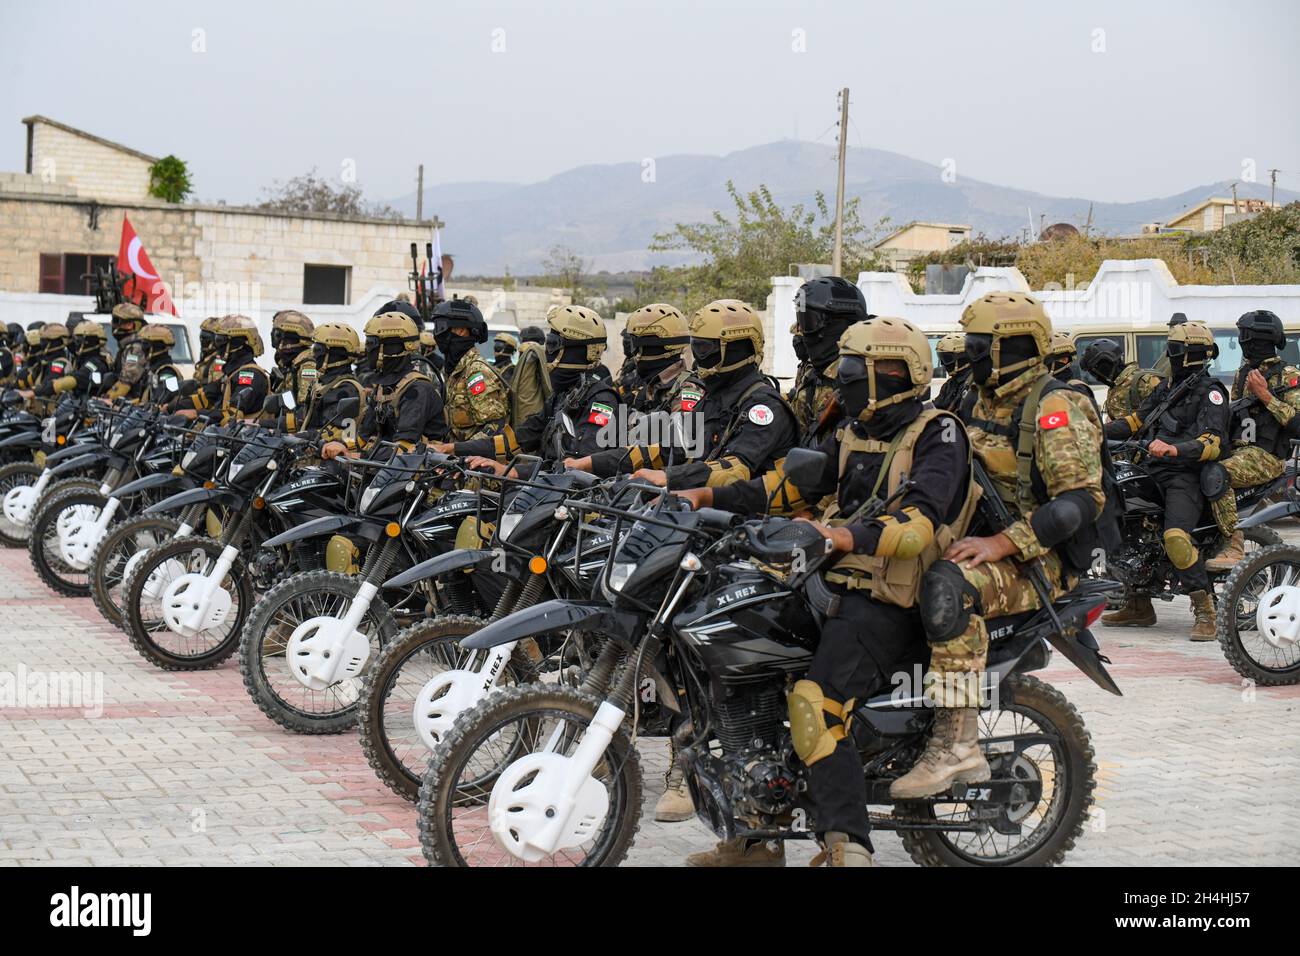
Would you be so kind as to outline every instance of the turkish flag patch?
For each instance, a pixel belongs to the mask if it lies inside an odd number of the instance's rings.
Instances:
[[[1057,428],[1067,425],[1069,421],[1067,410],[1062,411],[1046,414],[1040,417],[1038,421],[1039,427],[1045,430]]]
[[[237,379],[237,384],[240,386],[249,386],[253,384],[254,378],[252,371],[246,371],[240,373]]]
[[[680,411],[687,412],[693,411],[701,397],[701,391],[690,389],[683,389],[681,394]]]
[[[221,373],[224,368],[224,360],[218,359],[213,362],[212,368],[215,373]]]
[[[62,375],[65,369],[64,363],[60,362],[51,363],[51,373],[57,375]]]
[[[486,381],[483,373],[477,373],[469,379],[468,384],[469,390],[472,395],[478,395],[484,392],[486,388]]]
[[[606,404],[600,403],[592,403],[587,422],[601,426],[608,424],[613,411],[612,407]]]

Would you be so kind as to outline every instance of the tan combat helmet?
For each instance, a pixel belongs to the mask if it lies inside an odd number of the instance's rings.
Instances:
[[[690,340],[690,330],[687,321],[681,312],[670,304],[654,303],[640,307],[630,315],[626,324],[626,331],[638,340],[638,357],[648,362],[678,357],[683,353]]]
[[[272,322],[273,339],[276,332],[297,334],[305,342],[311,340],[314,330],[314,324],[308,316],[296,310],[282,310],[274,315]]]
[[[1202,323],[1190,321],[1171,327],[1167,338],[1170,357],[1178,354],[1179,349],[1184,352],[1183,366],[1189,368],[1203,366],[1211,360],[1214,344],[1213,335],[1209,328]]]
[[[1068,367],[1075,359],[1077,353],[1074,336],[1066,332],[1054,331],[1051,337],[1051,348],[1046,361],[1050,371],[1057,373]]]
[[[927,394],[933,375],[933,368],[929,340],[920,329],[901,318],[878,316],[869,321],[854,323],[846,329],[839,341],[840,359],[836,374],[841,382],[867,377],[870,401],[858,417],[865,422],[879,409]],[[913,388],[877,401],[875,363],[888,360],[904,362]]]
[[[368,352],[371,348],[371,340],[374,340],[377,351],[374,361],[374,371],[383,371],[387,360],[399,360],[419,349],[419,329],[410,317],[400,312],[393,311],[377,314],[367,321],[364,330],[367,339],[366,346]],[[394,343],[400,343],[400,349],[394,349],[390,347]]]
[[[434,333],[429,330],[424,330],[419,333],[419,346],[421,350],[427,352],[436,349],[436,339]]]
[[[145,322],[143,310],[133,303],[120,303],[112,309],[110,324],[115,337],[124,337],[138,331]]]
[[[547,323],[550,330],[565,341],[565,345],[586,343],[586,364],[564,364],[562,350],[552,361],[548,361],[548,368],[553,371],[557,369],[573,369],[584,370],[596,367],[600,362],[606,347],[606,333],[602,317],[596,311],[580,306],[569,305],[556,307],[548,312]],[[548,347],[548,356],[554,350]]]
[[[107,333],[100,323],[93,320],[84,319],[74,327],[72,334],[73,345],[77,355],[87,355],[105,349],[107,342]]]
[[[749,305],[739,300],[724,299],[712,302],[699,309],[692,317],[689,324],[692,351],[695,361],[695,371],[702,377],[728,372],[750,364],[760,365],[763,357],[764,338],[761,320]],[[753,344],[753,353],[734,360],[728,356],[729,346],[747,340]],[[701,364],[702,357],[707,363],[714,354],[718,356],[712,364]],[[709,346],[708,342],[716,342],[717,346]]]
[[[205,332],[213,334],[217,332],[219,325],[223,318],[215,316],[211,316],[204,319],[200,324],[200,332]]]
[[[360,337],[354,328],[345,323],[329,322],[315,327],[312,337],[314,348],[317,369],[321,372],[344,365],[351,365],[355,359],[364,354],[364,348]],[[331,352],[335,357],[331,362]],[[339,352],[343,353],[342,357],[338,357]]]
[[[49,348],[57,345],[62,346],[66,345],[71,336],[67,326],[61,323],[49,323],[42,327],[39,333],[41,341]]]
[[[160,324],[149,324],[139,332],[139,339],[145,343],[148,353],[151,357],[161,354],[168,354],[175,345],[175,338],[173,332],[167,326]]]
[[[967,364],[965,356],[965,335],[961,332],[950,332],[941,337],[935,346],[935,351],[941,363],[949,374],[956,374],[966,368]]]
[[[506,332],[500,332],[495,335],[494,340],[494,349],[499,345],[503,346],[513,352],[518,350],[519,344],[518,338],[513,334]]]
[[[985,384],[992,386],[1011,381],[1025,371],[1037,367],[1043,367],[1045,358],[1051,353],[1052,323],[1041,303],[1030,294],[1014,292],[990,292],[965,308],[960,321],[966,336],[979,335],[990,335],[993,372]],[[1030,336],[1035,343],[1037,355],[1004,367],[999,359],[1003,340],[1017,336]]]
[[[229,353],[231,344],[237,341],[245,342],[251,349],[255,357],[262,355],[264,350],[262,339],[255,322],[249,316],[239,315],[230,315],[224,319],[219,329],[219,334],[227,339],[226,353]]]

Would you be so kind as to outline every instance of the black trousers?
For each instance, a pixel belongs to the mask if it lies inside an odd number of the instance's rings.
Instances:
[[[1151,468],[1151,475],[1165,493],[1165,529],[1182,529],[1190,535],[1199,524],[1206,502],[1200,486],[1200,469],[1166,468]],[[1203,590],[1209,593],[1211,589],[1208,573],[1205,567],[1206,555],[1198,553],[1197,560],[1190,568],[1176,571],[1180,580],[1189,591]]]
[[[918,609],[901,608],[857,595],[842,595],[839,614],[827,621],[806,678],[819,684],[825,696],[835,701],[864,700],[891,687],[895,673],[905,674],[908,681],[913,681],[912,665],[928,660],[928,650]],[[851,733],[836,745],[834,752],[809,767],[809,794],[817,832],[842,831],[871,849],[863,767]],[[921,688],[911,688],[918,695]]]

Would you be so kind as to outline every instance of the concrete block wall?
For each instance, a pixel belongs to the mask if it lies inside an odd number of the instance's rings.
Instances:
[[[135,201],[148,196],[150,161],[41,122],[36,122],[33,127],[31,174],[38,179],[72,187],[80,195],[104,200]]]

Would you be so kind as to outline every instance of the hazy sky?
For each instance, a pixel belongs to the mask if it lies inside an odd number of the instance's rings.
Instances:
[[[475,180],[536,181],[577,165],[688,153],[716,154],[792,136],[833,143],[837,88],[852,87],[850,144],[888,149],[934,163],[955,159],[958,174],[1056,195],[1122,201],[1171,194],[1208,181],[1241,178],[1243,160],[1253,160],[1261,182],[1278,166],[1280,185],[1300,190],[1300,4],[1293,2],[1053,2],[723,2],[719,0],[466,2],[189,3],[33,0],[0,0],[0,170],[21,170],[25,146],[22,116],[39,113],[159,156],[172,152],[190,162],[200,199],[254,200],[263,186],[314,167],[337,176],[351,160],[368,198],[389,198],[413,191],[416,164],[425,163],[428,184]]]

